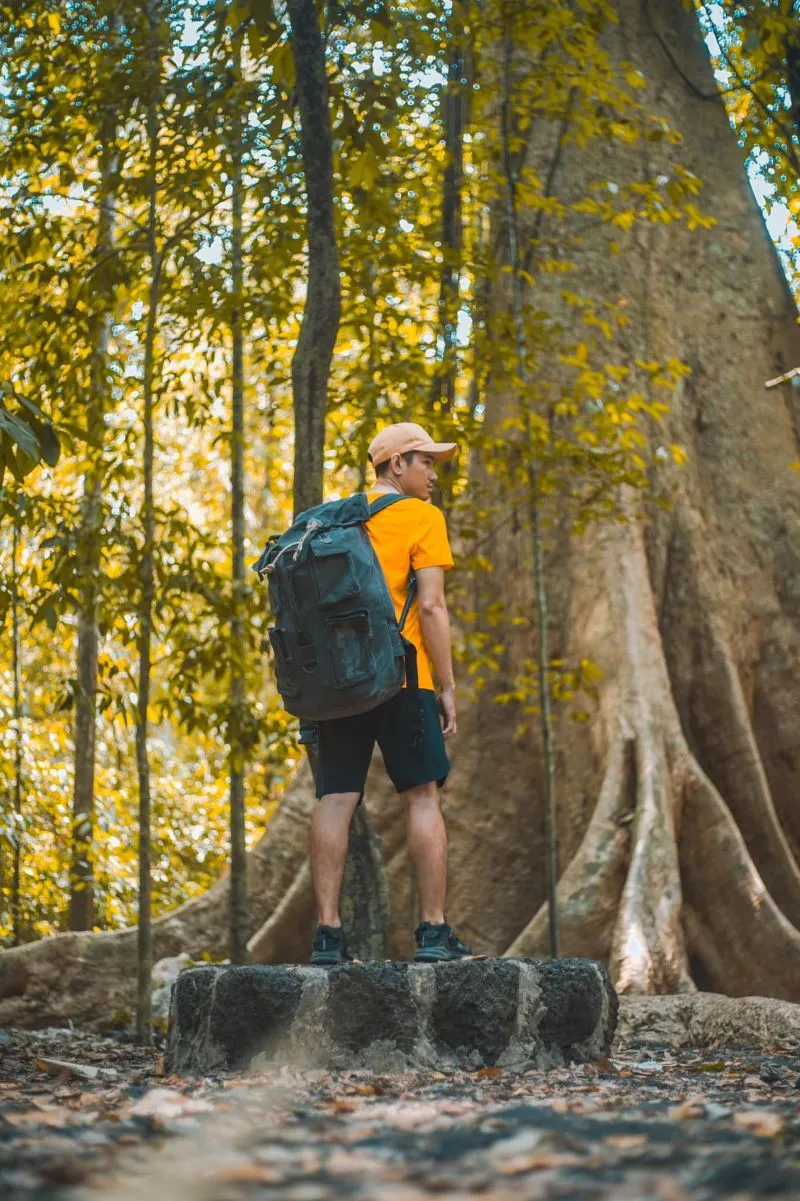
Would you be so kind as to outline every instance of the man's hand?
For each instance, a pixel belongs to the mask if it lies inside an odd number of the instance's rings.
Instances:
[[[457,727],[455,686],[442,690],[438,696],[437,701],[442,720],[444,738],[448,739],[456,733]]]

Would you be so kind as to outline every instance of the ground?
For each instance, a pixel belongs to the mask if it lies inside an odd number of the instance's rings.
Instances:
[[[451,1201],[465,1197],[595,1199],[800,1198],[800,1058],[779,1048],[769,1055],[741,1048],[713,1053],[663,1047],[620,1051],[609,1060],[551,1071],[455,1073],[417,1072],[391,1076],[274,1070],[192,1081],[164,1077],[162,1053],[135,1048],[125,1032],[104,1038],[78,1030],[0,1031],[0,1195],[7,1201],[69,1201],[86,1198],[234,1201],[251,1197],[306,1201],[346,1197],[410,1201],[435,1196]],[[60,1069],[52,1060],[74,1064]]]

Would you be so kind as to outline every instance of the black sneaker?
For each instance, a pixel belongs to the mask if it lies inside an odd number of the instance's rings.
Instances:
[[[352,962],[352,958],[348,953],[345,935],[342,927],[332,927],[325,925],[319,925],[316,930],[313,941],[311,960],[312,965],[329,966]]]
[[[456,936],[448,923],[436,924],[422,921],[415,931],[416,949],[415,962],[430,962],[456,960],[472,955],[471,949]]]

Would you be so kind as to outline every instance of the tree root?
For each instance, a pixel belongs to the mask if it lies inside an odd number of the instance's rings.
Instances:
[[[688,738],[698,761],[724,798],[756,866],[776,901],[790,921],[800,926],[800,867],[794,859],[786,835],[781,827],[753,728],[739,673],[718,624],[712,617],[703,622],[697,641],[697,654],[692,681],[689,712],[686,716]],[[708,602],[700,600],[697,610],[706,614]]]
[[[310,937],[314,922],[315,910],[309,861],[305,860],[297,873],[293,882],[269,917],[248,942],[248,951],[251,961],[257,963],[281,963],[294,962],[293,954],[298,938],[298,931],[306,931]]]
[[[687,778],[680,852],[681,872],[684,888],[684,919],[694,976],[702,988],[740,997],[760,993],[795,1002],[800,1001],[800,933],[787,919],[771,897],[752,862],[736,824],[713,784],[698,768]]]
[[[132,928],[115,932],[71,933],[58,935],[6,950],[0,954],[0,1026],[38,1026],[63,1024],[69,1020],[102,1026],[130,1020],[135,1002],[136,958],[136,930]],[[248,898],[252,934],[257,929],[259,915],[273,912],[294,880],[306,856],[306,831],[314,796],[310,768],[303,764],[264,836],[248,856]],[[227,875],[201,896],[156,920],[153,925],[154,959],[187,951],[194,957],[224,958],[227,952],[228,906]]]
[[[633,817],[631,789],[635,768],[634,745],[620,734],[613,746],[599,798],[582,843],[558,883],[559,930],[561,953],[572,956],[585,956],[607,961],[610,955],[613,932],[624,882],[630,837],[628,827]],[[548,906],[546,901],[505,952],[507,956],[544,956],[548,954]]]
[[[597,806],[580,847],[560,879],[558,892],[563,953],[609,959],[612,976],[620,993],[683,993],[700,986],[738,996],[767,991],[775,997],[800,1001],[800,934],[777,905],[761,878],[734,818],[686,743],[674,703],[659,639],[652,634],[656,620],[640,535],[629,529],[609,550],[616,583],[617,624],[626,631],[626,674],[616,718],[622,730],[613,742]],[[547,952],[547,908],[545,904],[506,951],[507,955],[535,955]],[[757,796],[765,829],[771,826]],[[776,854],[785,845],[777,839]]]

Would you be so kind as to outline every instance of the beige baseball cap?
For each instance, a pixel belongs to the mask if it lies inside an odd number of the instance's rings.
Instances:
[[[369,458],[374,467],[378,467],[381,463],[388,461],[395,454],[417,451],[428,454],[438,460],[448,460],[457,453],[458,448],[456,443],[436,443],[420,425],[413,423],[397,423],[385,427],[375,436],[368,449]]]

